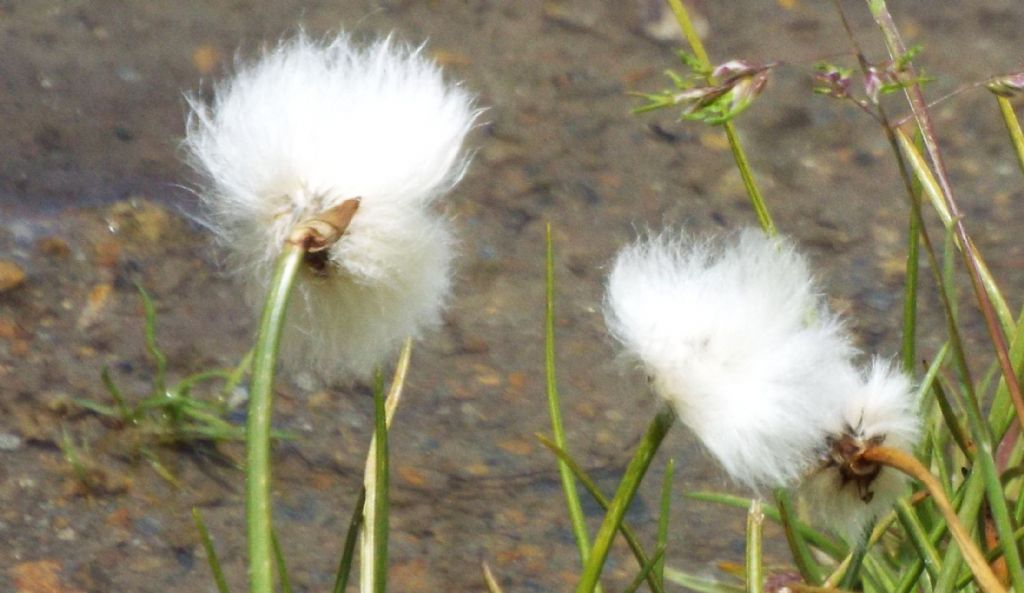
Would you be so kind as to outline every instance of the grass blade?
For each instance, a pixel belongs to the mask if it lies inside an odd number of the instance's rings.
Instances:
[[[366,499],[366,491],[364,486],[360,491],[349,524],[333,587],[331,593],[344,593],[350,576],[355,550],[363,519],[363,510]]]
[[[660,504],[659,520],[657,534],[656,547],[663,550],[667,548],[667,540],[669,524],[671,502],[672,486],[675,468],[675,460],[670,458],[666,465],[663,481]],[[664,558],[654,564],[654,575],[659,584],[662,589],[664,588]]]
[[[665,548],[660,545],[656,550],[654,555],[651,559],[640,571],[623,592],[624,593],[634,593],[646,579],[653,575],[653,571],[658,564],[663,562],[664,558]]]
[[[383,391],[383,378],[379,371],[374,389],[375,407],[375,431],[369,447],[364,473],[364,485],[365,499],[363,507],[363,527],[360,531],[360,590],[364,593],[379,593],[386,590],[387,554],[387,514],[389,510],[387,492],[388,481],[387,434],[401,398],[410,362],[412,344],[411,339],[407,339],[400,355],[389,391],[385,397]],[[378,445],[383,439],[383,446]]]
[[[149,294],[138,282],[136,286],[140,294],[144,309],[145,320],[144,335],[147,352],[153,357],[156,365],[156,373],[154,379],[156,393],[163,394],[166,390],[166,375],[167,361],[166,357],[158,347],[156,341],[156,316],[154,304]]]
[[[288,573],[286,563],[276,532],[272,532],[272,544],[278,571],[279,583],[283,593],[293,593],[290,579]]]
[[[823,581],[823,575],[820,566],[814,558],[806,541],[801,534],[795,527],[795,514],[793,510],[789,492],[782,488],[775,490],[775,496],[778,507],[779,520],[782,525],[792,556],[803,579],[811,585],[820,585]]]
[[[762,562],[762,528],[764,520],[764,515],[761,509],[761,503],[760,499],[753,499],[747,515],[745,561],[746,593],[763,593],[764,587],[764,578]]]
[[[665,572],[666,579],[676,584],[698,593],[745,593],[745,589],[741,586],[733,584],[702,577],[698,577],[679,570],[666,567]]]
[[[193,507],[192,512],[194,522],[200,537],[201,542],[206,554],[208,563],[210,567],[217,589],[218,593],[230,593],[227,583],[219,562],[218,556],[203,519],[199,510],[197,507]]]
[[[563,450],[545,436],[538,434],[536,436],[540,442],[568,466],[574,475],[603,510],[607,511],[610,505],[610,501],[601,491],[585,470]],[[620,526],[620,531],[633,553],[640,567],[645,566],[648,562],[648,558],[633,530],[628,522],[623,521]],[[647,579],[653,593],[663,593],[663,586],[652,576]]]
[[[582,573],[580,581],[576,588],[576,593],[592,593],[595,589],[613,540],[615,533],[619,530],[625,513],[657,450],[668,431],[675,420],[675,414],[671,409],[665,408],[655,416],[628,466],[596,536],[589,560]]]
[[[864,452],[862,459],[888,466],[907,474],[925,486],[935,504],[942,513],[948,528],[959,546],[979,585],[985,593],[1007,593],[993,573],[986,560],[964,526],[960,521],[937,479],[912,456],[904,452],[885,447],[873,447]],[[1008,543],[1015,547],[1012,531]],[[982,459],[985,455],[979,454],[978,458]]]
[[[493,574],[487,562],[485,561],[481,563],[481,569],[483,577],[489,593],[503,593],[502,589]]]
[[[545,321],[545,364],[546,390],[554,440],[559,449],[566,450],[566,442],[556,378],[554,320],[554,261],[550,222],[546,227],[546,298]],[[572,529],[577,545],[581,566],[586,566],[589,558],[590,540],[575,481],[565,462],[559,459],[558,468]]]
[[[844,545],[815,530],[805,523],[794,519],[791,523],[803,539],[835,560],[842,560],[848,553]],[[732,495],[718,493],[697,491],[699,492],[689,492],[685,496],[690,499],[719,504],[736,508],[747,509],[751,499]],[[781,513],[777,508],[767,504],[762,504],[762,510],[767,518],[777,523],[782,524]]]
[[[996,95],[1001,114],[1012,142],[1017,160],[1022,172],[1024,172],[1024,133],[1021,128],[1019,121],[1014,111],[1012,104],[1008,98],[998,95]]]

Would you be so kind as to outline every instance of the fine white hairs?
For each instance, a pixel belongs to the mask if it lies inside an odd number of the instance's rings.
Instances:
[[[646,237],[623,249],[616,258],[607,282],[605,317],[611,333],[649,374],[655,391],[674,407],[681,418],[733,478],[755,490],[792,486],[811,475],[819,486],[827,482],[838,493],[848,485],[829,464],[832,443],[850,431],[864,444],[884,438],[886,445],[909,449],[917,439],[917,423],[908,383],[901,373],[879,362],[863,375],[852,361],[858,355],[839,318],[829,310],[806,261],[790,241],[750,229],[727,238],[707,241],[669,232]],[[886,494],[867,507],[863,487],[848,498],[860,504],[855,518],[829,524],[848,532],[847,524],[864,525],[903,483],[888,470],[881,473]]]
[[[191,165],[206,179],[201,198],[209,225],[229,252],[228,262],[248,278],[252,298],[259,301],[268,286],[274,262],[295,225],[355,197],[361,202],[344,236],[327,251],[319,273],[307,269],[295,288],[283,343],[283,360],[318,372],[322,378],[365,377],[405,339],[440,323],[442,307],[450,296],[454,239],[449,219],[437,210],[437,200],[457,183],[469,162],[461,146],[478,113],[469,94],[459,86],[446,83],[438,66],[421,51],[386,38],[361,47],[344,34],[318,42],[301,33],[238,68],[233,77],[215,86],[212,103],[189,97],[190,114],[184,147]]]

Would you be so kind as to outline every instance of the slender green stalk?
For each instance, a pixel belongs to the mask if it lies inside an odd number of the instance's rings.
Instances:
[[[789,522],[804,540],[836,561],[842,560],[848,553],[842,544],[815,530],[805,523],[794,519]],[[746,509],[749,504],[749,498],[719,493],[703,492],[691,492],[684,495],[689,499],[715,503],[735,508]],[[762,504],[762,510],[767,518],[782,525],[782,517],[779,509],[767,504]]]
[[[619,530],[626,511],[656,452],[664,437],[675,420],[675,413],[670,409],[664,409],[655,416],[628,466],[596,536],[587,565],[583,569],[580,581],[576,588],[576,593],[592,593],[596,587],[615,534]]]
[[[283,552],[276,534],[276,532],[272,532],[272,543],[277,567],[280,586],[283,593],[293,593],[293,591]]]
[[[774,491],[779,513],[779,519],[783,527],[787,542],[794,560],[801,575],[805,582],[812,585],[819,585],[824,581],[820,566],[815,560],[805,540],[795,527],[795,515],[793,511],[789,493],[781,488]]]
[[[863,568],[868,547],[868,542],[866,540],[869,534],[865,534],[857,544],[849,557],[849,561],[846,566],[839,584],[839,589],[854,590],[860,580],[861,574],[861,569]]]
[[[746,593],[763,593],[764,587],[764,578],[762,562],[762,528],[764,520],[764,514],[761,509],[761,501],[753,498],[747,516],[745,548],[745,567]]]
[[[212,541],[198,507],[193,507],[192,512],[194,522],[198,532],[210,566],[218,593],[230,593],[230,591],[220,564],[219,559]]]
[[[565,463],[599,506],[605,511],[609,510],[610,500],[602,493],[597,485],[589,475],[572,457],[544,435],[537,434],[536,436],[541,443]],[[649,563],[648,557],[629,523],[623,520],[619,529],[641,568]],[[651,574],[648,578],[648,583],[653,593],[664,593],[663,585]]]
[[[744,593],[745,589],[741,586],[730,583],[725,583],[709,578],[696,576],[676,569],[666,568],[666,579],[687,589],[703,593]]]
[[[744,186],[763,230],[770,236],[775,236],[778,232],[761,193],[754,178],[752,170],[736,129],[731,121],[726,121],[723,126],[727,136],[733,157],[741,176]],[[712,67],[709,57],[694,27],[687,11],[681,0],[667,0],[668,4],[672,10],[697,60],[707,73],[707,80],[709,84],[714,84],[714,79],[711,75]]]
[[[966,405],[968,420],[976,446],[974,459],[976,471],[980,471],[984,481],[992,519],[999,536],[1000,543],[1013,587],[1017,591],[1024,591],[1024,566],[1014,534],[1015,529],[993,454],[992,437],[987,425],[983,420],[981,411],[971,401]]]
[[[923,95],[917,83],[906,86],[905,91],[919,128],[941,190],[941,199],[950,218],[950,224],[957,237],[977,302],[984,318],[989,335],[1020,422],[1024,427],[1024,397],[1010,360],[1006,337],[1013,339],[1013,320],[1003,302],[1001,310],[996,297],[1002,297],[993,279],[985,274],[987,270],[977,249],[966,232],[962,215],[957,206]],[[883,34],[891,57],[895,59],[906,54],[906,48],[884,0],[867,0],[871,12]],[[1024,588],[1024,571],[1019,582],[1014,578],[1014,583],[1018,589]],[[899,131],[902,145],[906,135]],[[913,68],[908,66],[910,77],[914,75]]]
[[[906,499],[901,499],[897,502],[896,509],[897,516],[917,554],[924,562],[923,566],[933,579],[937,578],[941,569],[941,560],[936,550],[932,544],[926,531],[912,508]]]
[[[916,214],[920,211],[921,187],[920,182],[915,179],[912,185],[910,199],[916,204],[909,211],[905,281],[904,287],[903,328],[901,351],[903,368],[905,372],[912,374],[916,364],[916,346],[917,302],[921,233],[921,218]]]
[[[623,592],[624,593],[635,593],[642,583],[652,575],[656,566],[664,561],[665,547],[659,546],[655,551],[654,555],[646,565],[642,567],[639,572]]]
[[[559,449],[566,450],[566,441],[556,377],[554,319],[554,257],[550,223],[547,223],[545,236],[546,250],[545,366],[547,396],[554,440]],[[558,469],[568,510],[569,519],[577,545],[581,566],[586,566],[589,558],[590,540],[575,481],[565,462],[558,459]]]
[[[389,472],[388,468],[387,433],[401,399],[411,357],[412,341],[407,339],[402,349],[388,394],[384,396],[382,376],[378,370],[374,388],[375,408],[375,431],[369,447],[364,473],[364,495],[362,528],[360,532],[360,590],[364,593],[380,593],[386,590],[388,518],[388,486]],[[384,431],[383,443],[380,435]]]
[[[1024,172],[1024,132],[1022,132],[1021,126],[1013,108],[1012,104],[1008,98],[1002,96],[996,95],[1000,111],[1012,142],[1017,160],[1022,172]]]
[[[373,593],[386,593],[389,521],[389,478],[388,433],[386,420],[385,401],[383,382],[383,374],[378,370],[376,376],[374,392],[375,412],[375,487],[372,523],[368,520],[367,529],[372,529],[374,538],[373,575]]]
[[[666,465],[663,481],[660,504],[659,522],[658,525],[656,544],[659,549],[666,549],[670,515],[672,488],[675,466],[675,460],[670,458]],[[664,589],[664,557],[654,564],[654,575],[660,586]]]
[[[363,519],[363,511],[366,499],[366,488],[362,487],[359,494],[351,517],[337,571],[332,593],[344,593],[350,576],[355,551]]]
[[[270,442],[273,386],[279,346],[292,286],[306,251],[300,246],[287,244],[278,260],[263,311],[254,355],[248,412],[246,481],[247,519],[250,571],[250,592],[255,593],[273,593],[273,552],[272,548]]]

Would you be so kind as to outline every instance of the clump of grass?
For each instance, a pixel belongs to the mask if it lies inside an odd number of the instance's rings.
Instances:
[[[236,391],[242,387],[251,362],[251,355],[246,355],[237,367],[202,371],[189,375],[174,383],[169,382],[166,356],[157,343],[155,306],[148,292],[140,285],[138,289],[144,312],[144,333],[146,350],[154,364],[151,390],[139,396],[126,395],[116,383],[109,367],[104,367],[101,372],[101,381],[111,399],[110,403],[81,398],[74,399],[75,404],[113,423],[115,429],[123,432],[122,439],[164,479],[175,486],[181,486],[178,478],[161,462],[157,452],[158,448],[202,448],[209,452],[215,451],[217,443],[245,441],[245,428],[227,420]],[[78,462],[71,465],[96,464],[77,454]],[[74,446],[65,434],[64,449],[69,450]],[[288,438],[288,434],[277,431],[275,438]]]

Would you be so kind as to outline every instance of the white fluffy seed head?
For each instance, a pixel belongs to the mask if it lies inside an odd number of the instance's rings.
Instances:
[[[468,163],[461,146],[477,114],[471,97],[461,88],[445,83],[440,69],[419,50],[385,39],[361,47],[344,35],[325,41],[313,41],[301,33],[250,63],[241,64],[233,77],[216,86],[211,104],[192,97],[185,148],[190,164],[204,176],[206,185],[200,195],[209,225],[229,252],[228,262],[248,276],[254,301],[263,298],[274,262],[293,226],[349,199],[360,197],[360,206],[343,238],[329,249],[325,277],[304,273],[293,296],[284,343],[284,358],[319,372],[326,379],[370,373],[407,336],[417,336],[423,328],[439,324],[441,309],[450,293],[453,240],[449,219],[435,211],[437,199],[457,183]]]
[[[858,387],[845,400],[835,419],[830,434],[833,441],[845,437],[864,447],[875,444],[910,452],[918,441],[921,429],[918,411],[910,381],[898,367],[880,359],[874,359],[862,375]],[[855,481],[845,479],[837,466],[828,464],[808,478],[800,488],[802,502],[815,522],[829,526],[853,541],[857,541],[874,520],[891,509],[897,499],[907,491],[907,479],[901,472],[883,466],[871,482],[862,486]]]
[[[616,258],[607,285],[605,318],[612,333],[641,363],[651,377],[656,392],[673,404],[680,416],[733,478],[756,489],[792,484],[817,464],[826,434],[840,401],[858,385],[858,375],[848,361],[855,353],[838,319],[828,311],[811,275],[806,261],[787,240],[766,238],[760,231],[746,230],[734,238],[711,242],[667,234],[649,237],[622,250]]]

